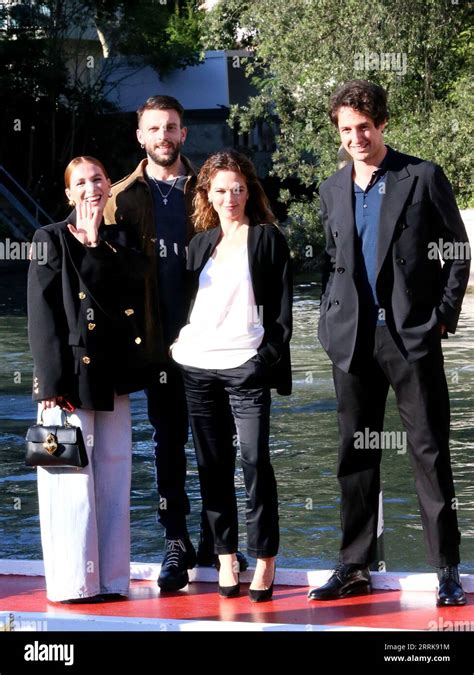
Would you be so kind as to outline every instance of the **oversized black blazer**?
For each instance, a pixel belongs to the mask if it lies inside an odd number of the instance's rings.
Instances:
[[[467,234],[457,206],[451,185],[440,167],[433,163],[400,153],[388,148],[387,177],[381,206],[377,255],[377,294],[380,305],[385,311],[387,325],[405,358],[411,363],[424,356],[439,337],[439,323],[445,324],[449,332],[455,332],[469,275],[470,265]],[[318,333],[321,344],[335,365],[348,373],[358,359],[367,339],[367,325],[362,319],[364,312],[355,252],[356,234],[353,201],[352,161],[322,183],[320,189],[322,220],[326,236],[326,254],[328,265],[324,280]],[[438,257],[431,255],[433,244],[440,241],[447,244],[460,244],[456,259],[445,257],[443,267]]]
[[[45,264],[35,259],[30,262],[28,277],[28,331],[34,365],[33,388],[33,400],[40,400],[63,395],[78,408],[112,411],[115,392],[120,395],[143,389],[158,370],[162,355],[158,345],[149,341],[144,328],[144,277],[151,263],[145,254],[118,243],[123,236],[109,228],[101,228],[101,237],[107,230],[108,244],[102,238],[97,248],[83,246],[67,229],[67,221],[45,226],[35,232],[33,243],[46,247],[47,256]],[[68,220],[74,220],[74,214]]]
[[[267,384],[272,388],[276,388],[279,394],[290,395],[292,387],[292,380],[289,344],[292,333],[292,270],[290,254],[285,237],[277,227],[271,224],[255,225],[250,224],[247,245],[250,274],[256,303],[263,319],[264,335],[258,352],[268,367]],[[215,249],[222,235],[221,226],[201,232],[194,236],[189,245],[187,267],[190,274],[190,295],[191,303],[197,293],[199,285],[199,275]]]

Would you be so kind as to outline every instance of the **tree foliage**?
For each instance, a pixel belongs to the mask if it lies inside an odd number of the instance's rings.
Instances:
[[[73,156],[84,153],[97,154],[113,173],[119,158],[126,155],[131,131],[127,129],[126,142],[121,132],[126,120],[113,118],[113,126],[108,116],[116,109],[107,99],[111,87],[109,76],[124,57],[144,65],[152,65],[162,77],[174,69],[199,61],[201,48],[199,30],[202,14],[197,11],[194,0],[130,0],[40,0],[33,2],[25,2],[0,5],[0,91],[3,99],[0,117],[3,133],[0,139],[0,162],[56,215],[54,205],[60,190],[62,169]]]
[[[95,6],[96,16],[104,27],[110,26],[111,14],[116,18],[112,34],[115,52],[140,59],[155,68],[161,77],[176,69],[196,64],[200,61],[201,41],[200,27],[202,19],[202,13],[198,11],[195,0],[131,0],[115,2],[108,0],[109,6],[104,12],[104,3],[99,0],[91,0],[91,5]]]
[[[226,0],[209,13],[205,27],[207,44],[216,47],[237,46],[238,35],[253,54],[245,67],[261,92],[246,106],[234,109],[232,121],[238,120],[243,129],[250,128],[262,114],[279,120],[279,133],[273,159],[273,173],[281,178],[296,177],[306,187],[315,186],[335,170],[339,139],[327,116],[328,98],[336,86],[350,79],[370,79],[388,89],[391,118],[386,133],[387,142],[400,150],[441,163],[454,185],[460,206],[474,205],[471,168],[472,144],[469,122],[474,100],[470,73],[472,69],[472,30],[469,7],[446,0],[413,0],[403,3],[396,0],[375,0],[369,3],[352,0],[336,3],[331,0],[260,0],[257,4],[239,0]],[[317,248],[321,241],[317,215],[319,208],[317,195],[295,199],[287,192],[280,196],[289,203],[290,227],[296,242],[313,242]],[[298,255],[305,257],[300,246]]]

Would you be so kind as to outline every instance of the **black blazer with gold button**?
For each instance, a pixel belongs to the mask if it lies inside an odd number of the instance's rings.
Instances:
[[[274,388],[282,395],[290,395],[292,387],[292,381],[289,342],[292,334],[292,270],[290,254],[285,237],[274,224],[250,224],[247,246],[250,273],[256,304],[263,318],[264,336],[258,351],[268,368],[266,380],[269,387]],[[219,242],[222,233],[221,226],[196,234],[189,244],[187,268],[190,273],[190,301],[197,295],[199,284],[199,275]]]
[[[468,238],[449,182],[441,168],[434,163],[400,153],[388,148],[386,184],[380,214],[377,260],[377,294],[380,306],[384,310],[386,323],[401,352],[410,363],[426,355],[435,341],[440,339],[439,323],[443,323],[451,334],[455,332],[469,275],[470,257]],[[319,340],[334,364],[348,373],[365,352],[370,328],[365,316],[356,257],[356,229],[354,219],[352,161],[321,184],[320,190],[322,222],[325,230],[328,267],[324,276],[319,325]],[[441,248],[442,265],[435,248],[438,244]]]
[[[144,278],[150,263],[144,254],[126,245],[124,233],[112,228],[101,228],[101,242],[96,248],[84,247],[67,229],[67,222],[73,221],[74,214],[66,221],[46,226],[36,231],[32,242],[46,250],[45,260],[39,256],[31,261],[28,276],[28,333],[34,363],[33,400],[63,396],[77,407],[96,410],[113,410],[114,394],[124,394],[143,389],[156,373],[163,358],[163,348],[147,337],[144,318]]]

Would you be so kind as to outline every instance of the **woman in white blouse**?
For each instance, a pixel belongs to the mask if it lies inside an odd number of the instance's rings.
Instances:
[[[244,156],[230,149],[211,156],[200,170],[196,190],[194,219],[196,229],[202,231],[191,240],[188,255],[188,269],[191,273],[193,306],[189,321],[172,347],[172,355],[182,368],[200,478],[203,504],[215,541],[215,550],[219,557],[219,591],[222,597],[235,597],[240,591],[236,553],[238,546],[238,523],[234,480],[236,445],[240,449],[246,492],[246,518],[249,555],[258,559],[249,592],[250,599],[256,602],[271,599],[279,540],[278,513],[276,483],[269,453],[270,391],[273,386],[281,394],[291,394],[291,370],[289,348],[292,326],[292,286],[289,251],[284,237],[276,225],[268,201],[256,175],[254,165]]]

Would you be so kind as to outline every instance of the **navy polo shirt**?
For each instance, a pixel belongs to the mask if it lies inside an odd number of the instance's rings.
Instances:
[[[356,266],[361,278],[359,289],[361,299],[369,313],[370,318],[374,325],[385,325],[385,320],[379,316],[379,304],[376,291],[377,269],[377,254],[379,231],[380,212],[386,184],[387,153],[381,165],[372,175],[370,182],[364,190],[353,181],[354,209],[355,224],[357,233],[356,246]]]

